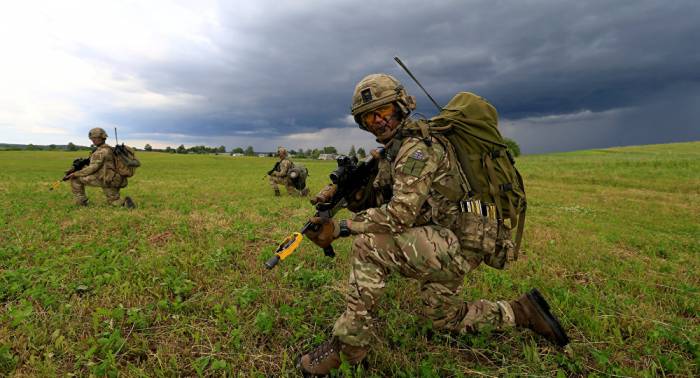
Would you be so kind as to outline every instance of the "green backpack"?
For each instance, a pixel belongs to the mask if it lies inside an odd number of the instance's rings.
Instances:
[[[298,165],[293,163],[288,173],[288,175],[294,187],[298,190],[302,190],[306,188],[306,180],[308,176],[308,169],[303,165]]]
[[[460,92],[454,96],[438,115],[428,120],[428,129],[430,133],[436,133],[444,135],[454,147],[456,154],[469,185],[469,198],[478,199],[483,203],[495,204],[497,219],[509,220],[511,230],[517,227],[514,255],[517,258],[525,222],[526,198],[522,177],[514,165],[515,161],[498,129],[498,115],[496,109],[484,98],[469,92]]]
[[[122,143],[121,145],[117,144],[113,149],[113,151],[115,158],[115,169],[118,174],[123,177],[131,177],[135,174],[135,169],[140,166],[140,161],[136,158],[134,149]]]

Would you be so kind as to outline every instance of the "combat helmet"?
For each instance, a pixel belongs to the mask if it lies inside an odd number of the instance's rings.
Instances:
[[[278,147],[277,151],[277,155],[280,157],[287,157],[288,153],[286,148],[282,147]]]
[[[101,128],[97,127],[96,128],[92,128],[89,132],[88,137],[91,139],[97,137],[104,139],[107,139],[108,136],[105,130]]]
[[[392,102],[397,104],[404,116],[407,116],[412,110],[416,108],[415,98],[409,95],[401,83],[391,75],[385,74],[371,74],[362,79],[355,88],[352,101],[351,113],[357,123],[361,129],[366,129],[361,119],[361,115],[366,112]]]

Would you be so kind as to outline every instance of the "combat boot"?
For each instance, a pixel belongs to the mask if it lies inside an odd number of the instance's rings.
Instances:
[[[304,188],[303,190],[302,188],[301,195],[303,197],[307,197],[309,193],[309,189],[308,188]]]
[[[533,289],[514,301],[509,302],[514,312],[516,326],[528,328],[557,345],[563,347],[569,343],[569,339],[557,318],[551,312],[548,304],[537,289]]]
[[[343,343],[335,337],[333,337],[322,344],[312,351],[302,356],[299,360],[297,365],[304,376],[324,376],[330,374],[331,371],[340,367],[343,359],[352,365],[355,365],[361,362],[367,354],[367,348],[348,345]],[[343,357],[341,360],[341,352]]]
[[[275,189],[274,194],[277,197],[281,196],[279,189]]]
[[[82,199],[84,200],[78,200],[76,201],[76,205],[79,207],[88,207],[88,200],[86,199]]]
[[[128,209],[133,209],[136,207],[135,204],[131,198],[132,197],[126,196],[128,197],[125,197],[123,206],[124,206]]]

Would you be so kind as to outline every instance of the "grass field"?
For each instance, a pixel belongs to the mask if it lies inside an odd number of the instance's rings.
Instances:
[[[262,266],[282,238],[299,227],[313,211],[307,200],[287,197],[274,198],[263,173],[273,165],[273,159],[139,153],[143,165],[123,193],[134,197],[138,207],[135,211],[107,207],[100,189],[88,189],[91,207],[75,209],[67,182],[57,191],[47,190],[80,152],[0,152],[0,376],[296,376],[295,361],[300,352],[326,339],[335,319],[343,310],[351,240],[336,242],[337,259],[328,259],[309,241],[271,272]],[[464,298],[512,299],[531,287],[538,287],[549,300],[573,340],[564,352],[523,330],[457,337],[434,330],[421,317],[417,283],[393,277],[379,310],[375,342],[364,366],[345,375],[417,377],[502,376],[700,376],[700,142],[573,152],[521,157],[517,163],[525,179],[530,206],[521,260],[505,272],[482,267],[466,279]],[[324,185],[334,162],[303,161],[309,169],[312,193]]]

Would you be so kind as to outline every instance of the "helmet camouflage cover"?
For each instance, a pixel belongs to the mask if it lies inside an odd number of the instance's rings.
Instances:
[[[408,95],[405,89],[399,81],[392,76],[387,74],[371,74],[362,79],[355,88],[353,95],[351,112],[357,124],[363,129],[365,128],[361,120],[361,115],[366,112],[372,110],[389,103],[396,103],[406,117],[416,106],[414,97]]]
[[[288,153],[287,154],[287,149],[283,147],[278,147],[277,152],[278,156],[284,156],[286,157]]]
[[[107,139],[108,136],[105,130],[101,128],[97,127],[90,130],[88,136],[91,139],[97,137],[104,139]]]

